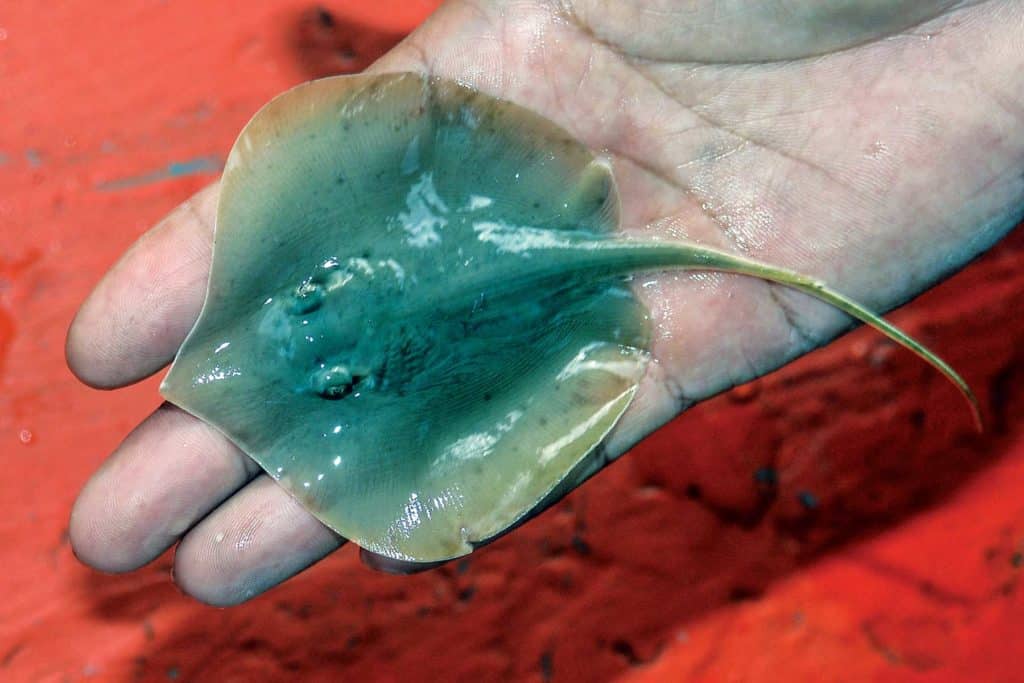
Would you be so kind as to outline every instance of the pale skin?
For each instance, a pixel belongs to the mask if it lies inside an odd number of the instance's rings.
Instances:
[[[632,2],[449,2],[372,68],[381,71],[423,71],[459,80],[537,110],[610,158],[621,193],[624,231],[687,239],[805,272],[877,310],[892,308],[955,271],[1011,230],[1024,212],[1024,1],[960,2],[933,0],[643,0]],[[305,511],[214,428],[166,404],[137,427],[85,486],[72,512],[70,534],[77,557],[100,570],[123,573],[141,567],[178,541],[174,577],[184,591],[202,601],[223,606],[245,601],[306,568],[345,542]],[[849,319],[805,296],[753,279],[714,273],[642,277],[639,292],[655,320],[654,360],[633,405],[603,447],[611,459],[694,403],[777,368],[844,331]],[[167,364],[197,317],[208,276],[217,185],[195,195],[139,240],[108,273],[82,306],[69,331],[66,358],[76,375],[91,386],[115,389],[154,374]],[[394,572],[418,569],[364,554],[367,564]]]

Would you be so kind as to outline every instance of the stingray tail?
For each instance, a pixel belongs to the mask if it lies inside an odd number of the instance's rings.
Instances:
[[[780,284],[798,290],[827,303],[877,330],[893,341],[914,353],[938,370],[956,386],[968,402],[977,427],[982,430],[983,424],[979,406],[976,396],[961,376],[940,357],[909,335],[857,302],[830,288],[822,282],[794,271],[769,265],[758,261],[700,246],[678,243],[650,242],[619,242],[611,249],[622,249],[629,252],[636,251],[629,260],[636,266],[680,268],[688,270],[704,270],[741,274]]]

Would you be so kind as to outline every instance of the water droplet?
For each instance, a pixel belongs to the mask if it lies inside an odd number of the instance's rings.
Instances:
[[[33,433],[27,429],[22,429],[19,433],[19,438],[20,442],[27,445],[27,444],[31,443],[34,437]]]

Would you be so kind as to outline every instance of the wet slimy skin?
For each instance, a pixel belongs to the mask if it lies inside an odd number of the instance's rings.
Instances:
[[[648,361],[649,319],[628,282],[634,272],[680,268],[737,272],[786,284],[823,299],[912,349],[970,393],[957,375],[930,352],[852,301],[799,274],[684,243],[630,241],[617,236],[618,202],[609,168],[560,128],[536,114],[457,84],[413,74],[327,78],[300,86],[271,101],[245,128],[232,150],[222,182],[210,285],[202,312],[160,389],[169,400],[220,429],[329,527],[372,552],[400,560],[430,562],[458,557],[514,525],[547,499],[572,472],[584,470],[633,397]]]

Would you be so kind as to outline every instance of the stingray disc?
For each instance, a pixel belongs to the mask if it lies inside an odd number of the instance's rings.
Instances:
[[[457,84],[413,74],[335,77],[301,85],[270,102],[249,122],[232,149],[221,186],[211,278],[202,312],[161,387],[167,399],[220,429],[325,524],[367,549],[392,558],[425,562],[460,556],[523,519],[575,470],[579,473],[630,402],[644,369],[648,339],[646,315],[621,276],[578,272],[567,265],[565,245],[609,237],[617,222],[617,198],[609,169],[563,130],[536,114]]]

